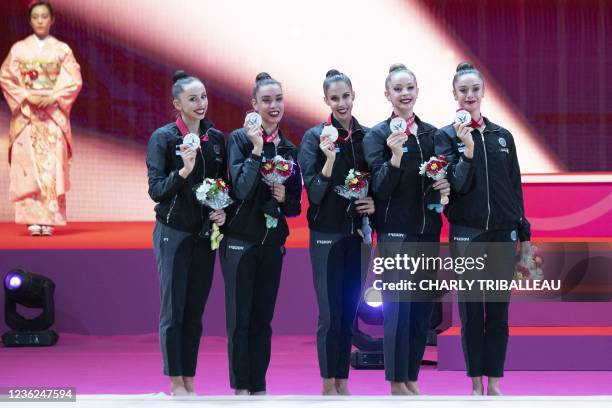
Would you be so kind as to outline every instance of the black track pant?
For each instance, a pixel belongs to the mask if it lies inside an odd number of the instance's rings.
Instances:
[[[403,295],[389,295],[383,291],[384,340],[383,338],[385,380],[396,382],[417,381],[426,345],[434,303],[427,301],[410,301]],[[423,254],[427,256],[437,256],[439,249],[439,234],[405,234],[380,234],[378,239],[380,256],[387,257],[394,257],[398,251],[413,257]],[[390,282],[400,280],[405,272],[386,271],[383,276],[384,280]],[[429,271],[427,276],[415,276],[416,280],[435,277],[435,271]]]
[[[488,376],[493,377],[503,377],[506,352],[509,334],[508,323],[509,298],[511,293],[489,292],[476,289],[469,292],[459,292],[459,309],[462,326],[462,344],[468,377]],[[514,274],[516,243],[516,232],[511,230],[503,230],[483,232],[478,230],[453,225],[450,232],[451,250],[454,256],[479,256],[487,252],[487,267],[477,279],[498,279],[511,280]],[[467,276],[467,272],[463,278],[471,279],[475,276]]]
[[[226,237],[221,246],[221,261],[225,285],[226,309],[226,325],[227,329],[230,384],[233,389],[246,389],[252,392],[266,391],[266,373],[270,362],[272,330],[271,326],[280,280],[284,250],[283,246],[260,245]]]
[[[191,377],[195,375],[199,345],[202,332],[202,316],[212,283],[215,253],[210,248],[210,241],[201,239],[196,235],[176,230],[157,221],[155,225],[153,236],[154,249],[160,282],[160,296],[161,306],[159,332],[164,374],[170,376],[184,376]]]
[[[324,233],[310,230],[310,253],[313,272],[313,278],[319,310],[317,337],[317,349],[321,378],[329,378],[348,379],[353,326],[369,259],[369,247],[362,246],[362,238],[356,235],[348,236],[341,234]]]

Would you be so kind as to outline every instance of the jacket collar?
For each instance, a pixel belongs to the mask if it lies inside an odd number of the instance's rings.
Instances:
[[[485,128],[483,132],[492,132],[497,131],[501,129],[501,126],[498,125],[492,122],[486,117],[483,116],[483,117],[485,124]]]

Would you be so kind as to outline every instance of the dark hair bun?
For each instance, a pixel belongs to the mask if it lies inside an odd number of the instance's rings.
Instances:
[[[182,70],[178,70],[174,73],[173,78],[173,83],[175,83],[180,80],[186,78],[190,76],[184,71]]]
[[[256,76],[255,81],[256,82],[257,82],[268,79],[272,79],[272,78],[268,73],[264,72],[261,72]]]
[[[407,70],[407,68],[404,64],[398,63],[394,63],[396,64],[391,65],[389,69],[389,73],[402,70]]]
[[[456,69],[456,72],[464,71],[467,70],[471,70],[475,68],[469,63],[470,62],[464,61],[460,63],[459,63]]]
[[[326,78],[333,77],[331,76],[341,75],[341,72],[335,69],[330,69],[332,70],[327,71],[326,76]]]

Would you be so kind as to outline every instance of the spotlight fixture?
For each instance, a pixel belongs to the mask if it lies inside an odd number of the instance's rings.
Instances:
[[[57,333],[48,329],[54,324],[54,293],[55,285],[51,279],[19,269],[13,269],[6,274],[4,280],[5,304],[5,322],[12,330],[3,334],[2,339],[5,347],[36,346],[50,346],[56,344],[58,337]],[[26,318],[17,312],[17,304],[32,309],[42,309],[41,313],[33,318]]]
[[[353,331],[353,345],[358,349],[351,353],[351,366],[356,369],[380,369],[384,368],[383,353],[383,339],[379,337],[374,337],[362,331],[359,326],[359,320],[368,325],[375,326],[382,326],[383,322],[383,305],[381,292],[369,286],[365,291],[358,307],[357,314],[354,324]]]

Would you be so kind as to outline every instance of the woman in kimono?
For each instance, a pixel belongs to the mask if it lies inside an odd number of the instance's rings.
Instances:
[[[31,235],[52,235],[54,225],[66,225],[66,204],[65,195],[69,188],[69,170],[72,154],[72,143],[69,118],[70,111],[82,86],[80,68],[70,48],[50,35],[50,29],[54,22],[53,8],[50,3],[43,1],[31,2],[28,13],[30,24],[34,33],[25,39],[14,44],[0,69],[0,85],[11,112],[9,139],[10,186],[9,197],[15,204],[15,221],[19,224],[26,224]]]

